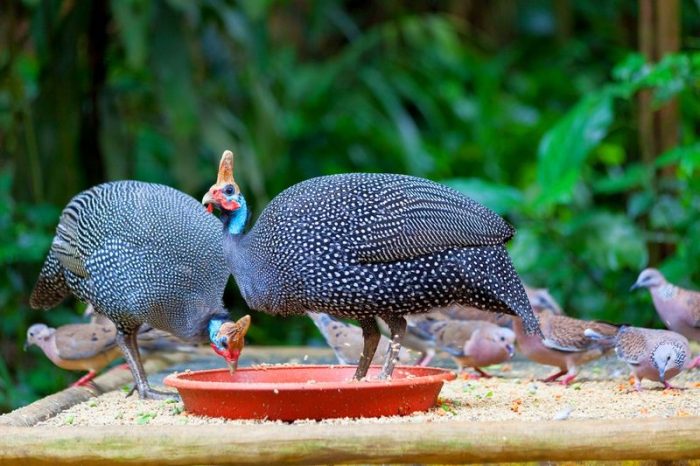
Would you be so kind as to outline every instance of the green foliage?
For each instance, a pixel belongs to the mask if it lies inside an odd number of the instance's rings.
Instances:
[[[687,287],[700,283],[700,219],[700,146],[697,138],[699,55],[679,52],[652,65],[637,54],[627,30],[637,11],[635,0],[595,3],[576,0],[554,9],[551,2],[476,2],[468,13],[459,0],[427,4],[399,2],[347,2],[118,0],[106,2],[41,1],[0,3],[0,23],[7,39],[0,43],[0,304],[0,412],[56,390],[80,376],[56,369],[34,350],[20,351],[27,326],[40,320],[55,325],[78,319],[74,300],[45,314],[27,309],[28,296],[49,245],[60,210],[76,192],[105,180],[131,178],[173,185],[199,199],[214,179],[217,160],[224,147],[235,150],[237,180],[258,213],[274,195],[297,181],[324,174],[353,171],[408,173],[446,182],[505,215],[519,230],[510,247],[516,266],[530,285],[548,287],[572,315],[659,326],[645,293],[627,293],[640,268],[651,262]],[[675,97],[680,105],[680,144],[649,164],[641,160],[636,129],[636,97],[641,89],[649,89],[657,108]],[[253,343],[303,344],[319,336],[306,318],[277,319],[257,312],[249,336]],[[696,31],[700,25],[697,6],[684,2],[682,31]],[[245,306],[231,283],[224,300],[238,314]],[[682,43],[692,44],[693,36],[685,35]]]

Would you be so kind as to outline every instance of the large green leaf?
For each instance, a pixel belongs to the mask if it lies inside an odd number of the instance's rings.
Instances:
[[[559,203],[565,203],[571,200],[574,186],[581,178],[581,170],[588,154],[606,135],[613,118],[613,108],[612,96],[606,91],[591,94],[583,99],[542,138],[538,151],[537,181],[541,190],[535,204],[544,207]]]

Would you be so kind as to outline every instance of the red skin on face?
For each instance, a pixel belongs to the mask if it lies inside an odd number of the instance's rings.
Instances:
[[[215,344],[211,343],[210,345],[214,352],[218,355],[222,357],[228,362],[237,361],[240,356],[241,351],[237,349],[221,350],[217,348]]]
[[[212,196],[217,202],[221,209],[229,211],[234,211],[240,208],[240,204],[234,200],[228,200],[222,192],[220,188],[212,191]],[[213,211],[213,204],[207,204],[207,211],[212,214]]]

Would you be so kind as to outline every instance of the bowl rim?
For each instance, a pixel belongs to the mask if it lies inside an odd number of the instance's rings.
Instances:
[[[428,369],[434,371],[434,374],[388,380],[367,380],[359,382],[334,381],[309,383],[305,382],[254,382],[250,383],[240,382],[204,382],[200,380],[190,380],[183,377],[188,375],[227,372],[226,368],[209,369],[205,370],[173,373],[168,375],[164,380],[164,384],[178,389],[199,391],[256,392],[278,391],[274,393],[297,391],[301,390],[308,391],[349,390],[363,390],[370,389],[422,385],[453,380],[457,377],[455,373],[448,369],[426,366],[397,365],[394,370]],[[323,369],[331,370],[339,368],[346,369],[355,369],[356,365],[329,365],[317,364],[311,365],[297,364],[290,365],[267,366],[263,368],[257,367],[241,368],[237,371],[268,371],[296,369],[310,369],[314,370]],[[370,368],[381,368],[381,366],[374,365]]]

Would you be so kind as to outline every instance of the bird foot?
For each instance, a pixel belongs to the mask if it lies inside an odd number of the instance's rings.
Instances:
[[[665,381],[663,382],[664,388],[664,390],[685,390],[685,388],[673,386],[669,382]]]
[[[566,374],[566,371],[560,371],[544,379],[539,379],[540,382],[547,383],[553,382],[557,380],[561,376]]]
[[[693,359],[690,363],[688,367],[689,370],[697,368],[700,368],[700,355],[699,355]]]
[[[490,374],[477,367],[474,367],[474,369],[478,374],[479,378],[491,378],[494,377]]]
[[[173,392],[164,392],[152,389],[150,387],[140,390],[137,389],[136,385],[127,393],[126,397],[128,397],[138,390],[138,392],[141,399],[163,400],[174,399],[179,400],[180,398],[178,394]]]
[[[96,371],[89,371],[88,373],[72,384],[71,383],[70,387],[82,387],[90,385],[92,385],[92,381],[96,375]]]
[[[560,382],[560,384],[564,386],[567,386],[575,379],[576,375],[568,375],[565,377]]]

